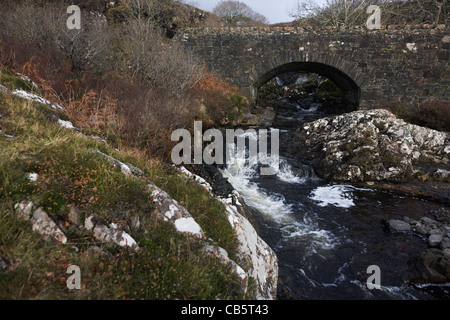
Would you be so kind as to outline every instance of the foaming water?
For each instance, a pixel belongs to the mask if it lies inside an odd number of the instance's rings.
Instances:
[[[325,186],[321,186],[313,190],[311,193],[310,199],[317,201],[317,205],[324,207],[330,205],[343,208],[349,208],[355,206],[353,193],[355,190],[362,191],[366,191],[370,192],[373,190],[369,189],[357,188],[353,186],[347,185],[329,185]]]
[[[300,219],[294,213],[295,209],[293,204],[287,204],[285,197],[280,193],[274,192],[273,190],[267,191],[260,187],[256,181],[259,177],[259,166],[256,160],[248,157],[248,153],[240,152],[234,154],[230,154],[230,160],[225,169],[220,170],[222,174],[243,197],[247,204],[257,209],[263,214],[265,218],[270,220],[276,224],[282,234],[282,240],[279,245],[293,241],[296,238],[308,239],[308,242],[313,245],[308,247],[315,250],[315,248],[330,249],[336,245],[336,239],[329,230],[321,230],[315,220],[305,215]],[[286,159],[279,157],[269,157],[271,158],[262,160],[277,172],[276,177],[268,177],[268,179],[275,179],[286,184],[304,184],[308,179],[295,174],[293,168]],[[247,132],[241,135],[249,139],[258,139],[254,132]]]
[[[291,166],[286,159],[280,158],[280,168],[276,176],[282,181],[289,183],[305,183],[307,179],[305,177],[301,177],[294,173],[294,172]]]
[[[247,204],[257,209],[262,214],[257,219],[263,239],[274,249],[278,257],[279,267],[279,287],[278,298],[286,299],[433,299],[429,292],[438,290],[443,297],[450,297],[447,287],[415,287],[407,283],[408,259],[428,246],[420,238],[405,234],[390,234],[383,231],[381,221],[385,219],[400,218],[406,214],[414,219],[422,215],[422,202],[416,199],[407,199],[376,191],[369,188],[359,188],[349,185],[330,184],[317,178],[306,169],[301,169],[288,158],[272,158],[268,165],[279,170],[275,176],[261,176],[256,159],[248,159],[248,154],[242,153],[233,156],[221,172],[241,195]],[[381,290],[371,290],[367,288],[366,281],[368,277],[366,270],[369,265],[378,265],[382,272]],[[249,139],[258,139],[254,132],[248,132],[244,135]]]

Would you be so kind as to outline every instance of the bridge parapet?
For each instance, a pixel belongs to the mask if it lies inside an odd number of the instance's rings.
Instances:
[[[383,25],[377,30],[369,30],[365,27],[359,26],[326,26],[304,27],[273,27],[269,26],[265,27],[221,27],[187,28],[182,29],[178,32],[178,36],[181,34],[192,34],[196,35],[217,34],[229,33],[248,34],[254,34],[252,35],[261,34],[281,33],[290,34],[301,34],[305,32],[338,31],[340,32],[347,31],[379,32],[388,30],[392,31],[396,30],[400,31],[421,30],[444,30],[449,28],[444,24],[435,25],[429,24],[418,24],[416,25]]]

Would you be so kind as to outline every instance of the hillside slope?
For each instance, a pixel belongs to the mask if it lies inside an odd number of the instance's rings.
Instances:
[[[75,129],[67,119],[63,109],[39,97],[39,88],[26,78],[2,68],[0,75],[0,195],[0,298],[5,299],[238,299],[261,297],[261,282],[253,277],[255,266],[248,257],[242,256],[242,244],[230,222],[230,208],[214,197],[202,186],[176,169],[154,159],[150,159],[141,151],[121,145],[120,141],[108,142],[90,132]],[[67,268],[72,265],[79,266],[82,275],[81,290],[69,290],[67,286]],[[264,248],[273,256],[272,267],[276,269],[276,258],[269,248]],[[276,270],[271,270],[273,276],[276,283]],[[270,290],[276,293],[276,285]]]

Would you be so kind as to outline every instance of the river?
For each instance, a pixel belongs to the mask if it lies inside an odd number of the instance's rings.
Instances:
[[[256,218],[261,237],[275,250],[279,261],[279,274],[278,299],[403,299],[407,300],[450,299],[450,284],[442,285],[413,285],[409,283],[409,268],[408,261],[415,255],[428,248],[425,239],[410,233],[392,233],[385,227],[384,220],[391,219],[402,219],[405,215],[412,219],[418,219],[428,210],[441,205],[414,198],[398,196],[392,193],[373,189],[369,186],[362,188],[347,184],[331,183],[317,178],[311,169],[282,154],[281,153],[279,173],[274,176],[260,176],[258,165],[250,165],[248,161],[232,161],[220,171],[241,195],[247,204],[259,210],[260,214]],[[290,133],[285,124],[294,116],[298,119],[310,120],[322,116],[314,105],[306,110],[299,108],[292,115],[292,106],[287,106],[286,110],[291,109],[290,113],[279,117],[283,119],[283,127],[279,135]],[[368,266],[377,265],[380,271],[381,289],[369,289],[366,282],[372,274],[367,272]],[[247,134],[248,139],[257,139],[257,135]]]

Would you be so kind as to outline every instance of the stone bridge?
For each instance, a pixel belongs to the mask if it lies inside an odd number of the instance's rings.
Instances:
[[[449,53],[450,49],[450,27],[445,25],[416,25],[414,26],[383,26],[378,30],[370,30],[361,27],[343,28],[331,27],[309,28],[279,27],[251,27],[187,29],[179,31],[175,38],[192,51],[206,64],[208,68],[238,87],[247,95],[253,105],[257,103],[258,89],[269,80],[281,73],[293,71],[314,72],[327,77],[338,85],[344,92],[344,103],[351,109],[365,108],[393,103],[400,103],[411,106],[431,99],[448,100],[450,83]]]

